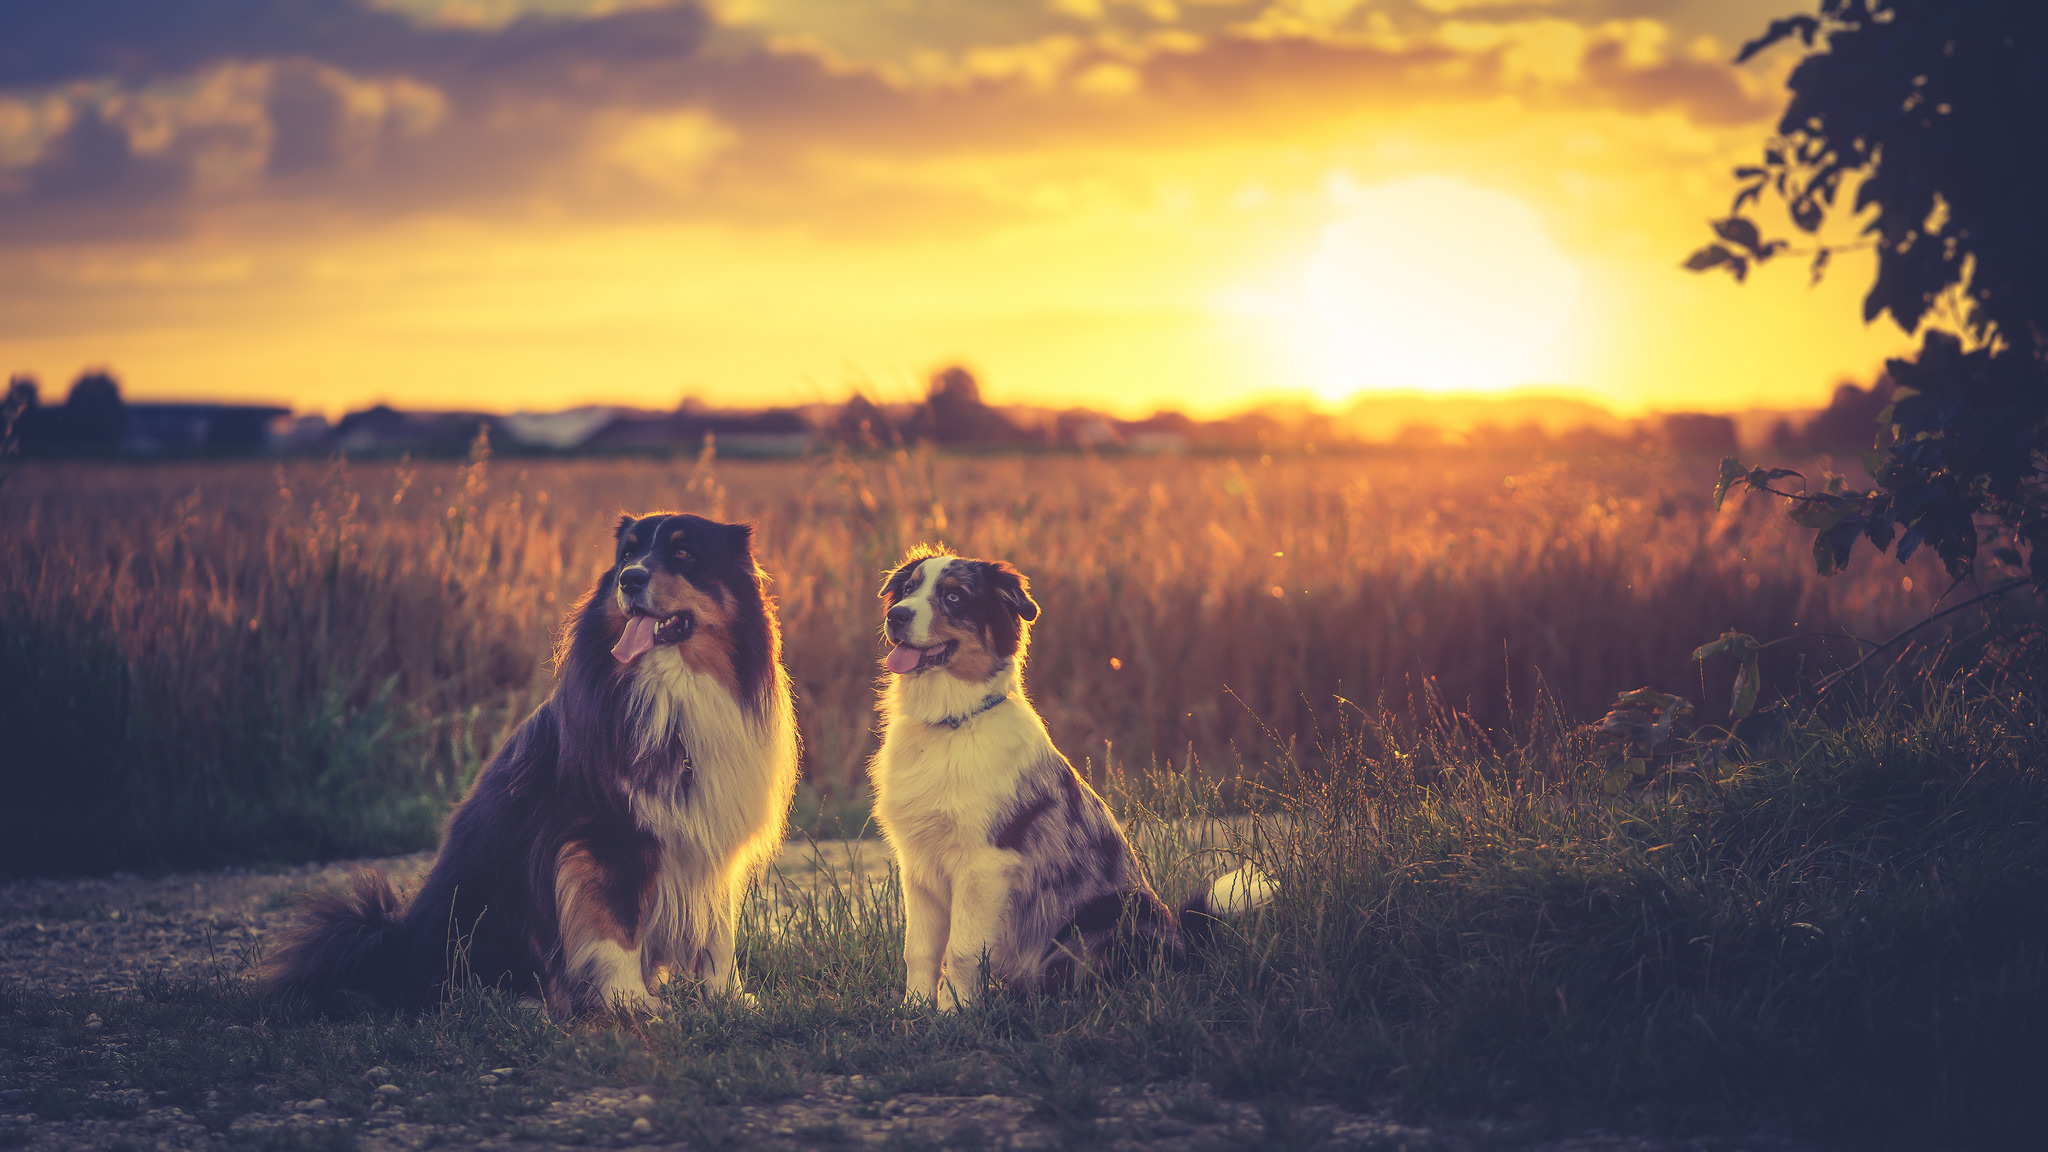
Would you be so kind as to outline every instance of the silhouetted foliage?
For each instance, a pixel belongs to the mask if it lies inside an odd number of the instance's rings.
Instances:
[[[1807,423],[1800,438],[1803,447],[1817,451],[1840,450],[1860,451],[1872,446],[1872,436],[1878,417],[1892,402],[1895,386],[1889,375],[1881,374],[1868,390],[1846,381],[1838,385],[1828,406]]]
[[[1730,417],[1703,413],[1674,413],[1664,417],[1663,428],[1665,438],[1672,449],[1683,452],[1731,454],[1737,447],[1736,425]]]
[[[869,451],[901,440],[885,412],[863,393],[856,391],[840,409],[828,430],[829,436],[836,442],[856,450]]]
[[[18,409],[16,428],[23,450],[34,454],[111,453],[119,447],[127,427],[127,414],[116,379],[104,370],[87,370],[76,379],[64,404],[52,407],[40,405],[35,380],[17,376],[10,385],[10,404]]]
[[[1016,427],[1000,413],[982,401],[977,380],[971,372],[959,365],[939,370],[931,379],[927,400],[913,417],[911,431],[914,436],[943,444],[995,444],[1016,442],[1022,439]]]
[[[1697,271],[1723,267],[1741,281],[1752,266],[1788,254],[1810,255],[1816,280],[1842,245],[1823,241],[1805,249],[1764,234],[1748,213],[1767,192],[1783,202],[1797,230],[1818,237],[1843,188],[1858,180],[1852,212],[1871,212],[1860,245],[1876,248],[1879,265],[1863,309],[1867,321],[1888,314],[1904,331],[1924,333],[1917,358],[1890,362],[1894,401],[1877,414],[1887,440],[1865,458],[1877,486],[1853,491],[1834,477],[1825,491],[1796,493],[1795,519],[1816,529],[1815,561],[1824,574],[1845,563],[1858,535],[1906,560],[1922,545],[1933,547],[1957,580],[1974,572],[1983,527],[2001,564],[2023,564],[2033,585],[2048,588],[2048,519],[2041,463],[2048,444],[2048,212],[2043,211],[2043,182],[2048,179],[2048,5],[1975,0],[1823,0],[1817,14],[1783,18],[1742,49],[1741,61],[1792,37],[1813,48],[1788,79],[1792,99],[1759,164],[1735,169],[1740,185],[1727,218],[1712,223],[1718,241],[1691,255],[1685,266]],[[1761,488],[1794,472],[1745,468],[1731,459],[1724,467],[1721,492],[1736,484]]]

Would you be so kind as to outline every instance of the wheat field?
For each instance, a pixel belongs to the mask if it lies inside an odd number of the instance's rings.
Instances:
[[[1930,568],[1869,561],[1830,582],[1812,576],[1802,533],[1760,502],[1711,507],[1712,460],[1632,457],[1548,460],[1469,453],[1342,457],[834,456],[793,461],[492,459],[482,444],[470,460],[21,465],[0,490],[0,528],[9,561],[0,577],[0,681],[8,731],[24,733],[5,772],[28,802],[10,865],[51,850],[84,866],[407,849],[431,844],[440,816],[516,720],[548,691],[550,649],[564,612],[605,563],[617,514],[666,508],[750,521],[780,609],[804,741],[808,797],[857,805],[873,738],[880,579],[906,547],[927,540],[1018,565],[1041,603],[1026,684],[1058,743],[1079,765],[1239,771],[1287,754],[1312,761],[1349,708],[1457,709],[1483,724],[1508,724],[1542,695],[1571,720],[1593,720],[1617,691],[1649,683],[1694,698],[1704,719],[1724,713],[1731,669],[1695,666],[1689,652],[1731,626],[1766,639],[1812,632],[1767,654],[1766,692],[1852,654],[1853,642],[1823,634],[1881,635],[1924,612],[1939,584]],[[134,825],[136,843],[112,856],[77,844],[86,823]]]

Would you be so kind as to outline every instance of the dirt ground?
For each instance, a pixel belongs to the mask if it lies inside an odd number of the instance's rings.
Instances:
[[[48,1122],[23,1109],[28,1097],[11,1074],[0,1081],[0,1146],[38,1149],[201,1149],[358,1146],[363,1149],[612,1147],[937,1148],[1047,1149],[1060,1147],[1225,1149],[1275,1147],[1276,1132],[1254,1107],[1216,1099],[1199,1085],[1149,1086],[1142,1090],[1111,1090],[1090,1133],[1057,1128],[1036,1114],[1030,1096],[953,1097],[884,1092],[860,1076],[822,1076],[809,1093],[771,1105],[740,1108],[720,1134],[669,1132],[652,1122],[659,1102],[641,1087],[588,1088],[561,1094],[540,1114],[506,1125],[429,1124],[409,1118],[403,1101],[362,1121],[336,1117],[326,1099],[285,1100],[221,1126],[184,1110],[137,1099],[124,1117]],[[265,936],[283,926],[296,891],[339,883],[365,864],[386,869],[401,883],[418,878],[432,858],[422,854],[384,860],[136,877],[26,879],[0,883],[0,985],[57,993],[133,991],[145,978],[250,974]],[[1296,1111],[1280,1146],[1397,1150],[1504,1146],[1481,1127],[1441,1133],[1396,1123],[1389,1117],[1322,1107]],[[1557,1140],[1504,1142],[1531,1152],[1661,1152],[1711,1148],[1790,1152],[1791,1144],[1767,1138],[1744,1142],[1668,1142],[1588,1132]],[[856,866],[863,873],[887,868],[886,849],[874,842],[792,845],[777,865],[792,880]],[[0,1028],[30,1028],[28,1017],[18,1013]],[[106,1084],[109,1098],[141,1090]],[[486,1072],[512,1080],[516,1070]]]

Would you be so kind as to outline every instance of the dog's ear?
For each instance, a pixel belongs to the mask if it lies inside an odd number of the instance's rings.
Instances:
[[[753,525],[746,523],[716,524],[719,543],[736,556],[746,557],[751,555],[751,546],[753,535]]]
[[[927,557],[914,556],[898,567],[885,581],[878,592],[878,597],[893,602],[900,598],[911,575]]]
[[[629,513],[621,514],[614,533],[615,541],[622,539],[627,531],[636,521],[636,517]]]
[[[1028,593],[1028,580],[1012,566],[1002,561],[987,562],[986,569],[991,585],[1005,604],[1023,621],[1034,621],[1039,613],[1039,607]]]

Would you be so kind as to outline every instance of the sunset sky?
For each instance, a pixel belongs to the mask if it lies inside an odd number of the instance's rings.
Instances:
[[[84,365],[110,365],[131,398],[253,399],[333,414],[372,403],[514,411],[597,402],[668,408],[689,394],[722,406],[914,395],[936,366],[971,365],[991,400],[1141,412],[1164,405],[1213,414],[1279,395],[1342,403],[1361,390],[1554,388],[1626,411],[1818,405],[1842,377],[1867,380],[1908,338],[1859,321],[1868,258],[1842,257],[1817,289],[1797,261],[1764,269],[1745,286],[1680,270],[1778,114],[1793,48],[1735,68],[1736,48],[1795,0],[731,0],[695,5],[603,0],[69,0],[0,5],[0,370],[35,373],[53,400]]]

